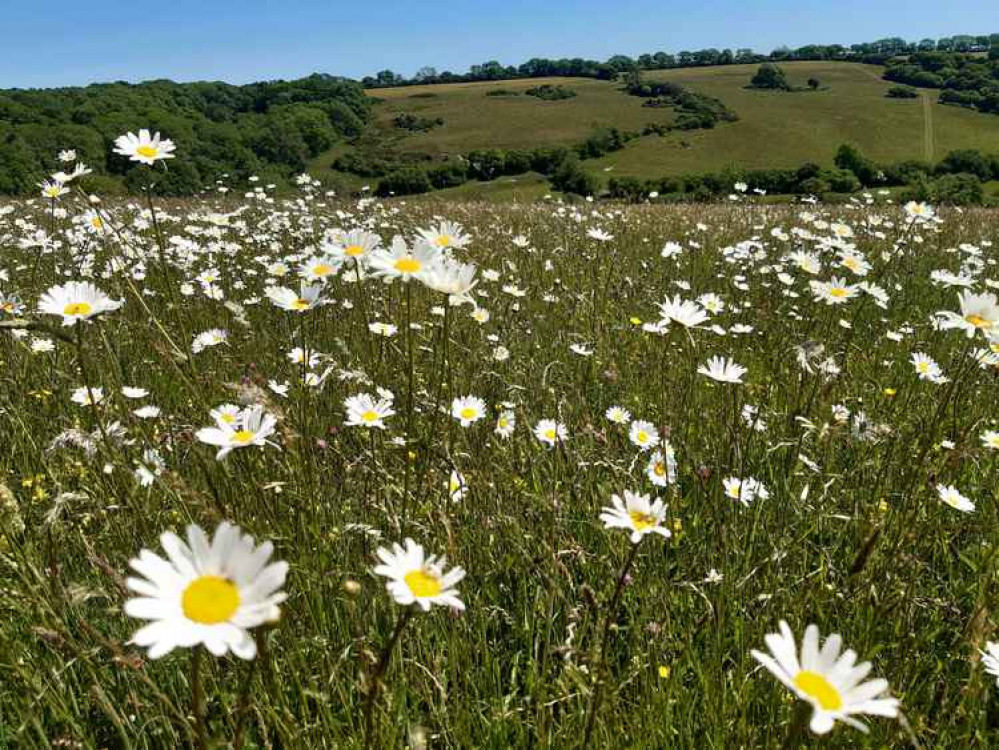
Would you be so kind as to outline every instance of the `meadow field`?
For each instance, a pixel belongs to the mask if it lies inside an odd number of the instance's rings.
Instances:
[[[58,196],[0,204],[0,372],[0,747],[21,748],[901,748],[983,748],[999,746],[997,601],[999,445],[998,214],[860,198],[843,206],[765,205],[740,192],[728,205],[621,206],[611,203],[336,200],[304,176],[297,195],[274,198],[265,187],[182,201],[152,196],[92,201],[72,174]],[[166,147],[146,136],[120,147],[155,171]]]
[[[746,88],[757,65],[733,65],[645,72],[645,79],[674,81],[694,91],[718,98],[740,116],[737,122],[720,124],[716,128],[641,137],[620,150],[588,163],[588,168],[617,175],[650,178],[694,172],[720,171],[728,167],[755,168],[793,168],[808,162],[830,167],[837,148],[844,143],[855,145],[868,157],[882,164],[917,159],[933,162],[958,149],[978,149],[987,153],[999,150],[999,121],[971,110],[938,104],[935,90],[924,90],[913,100],[890,99],[884,95],[893,84],[882,79],[882,66],[822,61],[782,63],[791,85],[804,88],[808,78],[817,77],[822,85],[818,91],[765,91]],[[576,145],[601,126],[640,132],[647,124],[672,122],[671,110],[642,107],[643,99],[625,94],[622,82],[567,78],[553,78],[398,87],[369,90],[376,99],[374,131],[385,146],[401,152],[451,157],[481,148],[528,148],[547,145]],[[392,119],[402,113],[443,119],[444,124],[424,133],[409,133],[393,127]],[[578,95],[562,101],[543,101],[522,92],[544,83],[569,87]],[[498,89],[522,94],[515,96],[486,96]],[[318,158],[317,166],[329,165],[333,154]]]

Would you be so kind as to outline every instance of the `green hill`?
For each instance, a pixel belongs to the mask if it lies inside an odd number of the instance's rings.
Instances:
[[[584,162],[585,169],[598,174],[649,178],[735,168],[794,168],[808,161],[830,167],[837,148],[844,143],[854,144],[866,156],[881,164],[914,159],[933,161],[956,149],[978,149],[986,153],[999,153],[999,118],[958,107],[937,104],[935,90],[922,89],[916,99],[893,99],[885,96],[892,83],[883,79],[881,66],[822,61],[781,63],[793,91],[754,90],[747,87],[757,65],[733,65],[644,72],[643,80],[675,82],[694,92],[715,97],[738,115],[738,122],[720,123],[714,129],[677,131],[639,136],[618,151]],[[643,98],[626,94],[624,83],[583,78],[554,78],[379,88],[366,92],[374,99],[373,124],[355,148],[403,163],[435,163],[483,148],[526,149],[541,146],[575,146],[600,127],[640,132],[651,124],[668,125],[677,117],[671,109],[645,107]],[[550,102],[525,95],[526,90],[543,84],[562,85],[576,93],[575,97]],[[393,123],[401,115],[439,123],[420,133],[407,130]],[[318,158],[312,166],[324,172],[344,148]],[[814,77],[821,83],[817,90],[808,90],[805,82]]]

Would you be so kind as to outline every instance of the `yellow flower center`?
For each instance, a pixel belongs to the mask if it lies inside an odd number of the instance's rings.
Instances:
[[[640,443],[644,443],[648,441],[648,434],[645,430],[640,430],[637,434],[637,441]]]
[[[181,601],[183,613],[188,619],[201,624],[210,625],[228,621],[238,609],[240,602],[239,592],[235,585],[226,579],[217,576],[207,575],[194,580],[184,590]]]
[[[660,462],[656,462],[653,467],[653,471],[656,476],[661,476],[665,475],[665,466]]]
[[[450,246],[453,242],[452,236],[445,234],[441,234],[437,239],[437,244],[442,247],[446,247]]]
[[[220,415],[220,420],[225,423],[229,424],[233,424],[236,420],[235,415],[229,413],[225,413]]]
[[[842,298],[846,297],[849,293],[847,289],[843,287],[834,287],[829,290],[830,297],[838,298]]]
[[[553,441],[556,437],[556,429],[550,428],[544,431],[544,436],[548,439]]]
[[[633,510],[628,512],[635,530],[642,531],[653,527],[657,524],[655,518],[649,514]]]
[[[253,440],[255,436],[255,432],[243,429],[234,433],[231,440],[235,443],[246,444]]]
[[[334,271],[333,267],[327,264],[318,264],[312,268],[313,275],[321,277],[328,275]]]
[[[344,249],[344,254],[350,257],[356,257],[362,255],[364,251],[363,247],[359,245],[350,245]]]
[[[989,320],[979,315],[973,313],[965,316],[966,322],[979,329],[988,329],[992,327],[992,321]]]
[[[473,407],[466,407],[460,410],[460,414],[461,418],[467,420],[474,418],[478,413],[477,409]]]
[[[377,421],[379,417],[376,411],[371,410],[367,410],[361,414],[361,418],[363,422],[371,423]]]
[[[413,595],[418,598],[433,597],[439,595],[443,589],[440,579],[433,574],[423,569],[418,569],[406,574],[404,579]]]
[[[64,309],[63,314],[69,316],[85,316],[92,312],[92,306],[86,302],[78,302],[67,304]]]
[[[99,217],[94,217],[91,221],[92,227],[96,229],[101,229],[104,225],[103,220]]]
[[[843,700],[838,690],[821,674],[810,671],[801,671],[795,676],[794,681],[795,686],[808,696],[816,701],[823,710],[830,711],[836,711],[842,708]]]
[[[410,274],[416,273],[421,269],[422,265],[419,261],[411,257],[403,257],[395,262],[394,267],[398,272]]]
[[[300,310],[305,310],[309,308],[309,301],[303,298],[297,298],[292,304],[293,309]]]
[[[158,154],[158,149],[150,145],[140,146],[141,147],[136,148],[136,153],[144,157],[149,158],[155,158]]]

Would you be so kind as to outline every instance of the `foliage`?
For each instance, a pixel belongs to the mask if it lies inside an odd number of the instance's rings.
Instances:
[[[570,99],[577,95],[575,91],[567,87],[559,85],[544,84],[539,86],[528,88],[524,93],[529,96],[535,97],[544,100],[554,101]]]
[[[999,60],[991,57],[985,58],[967,53],[928,51],[914,54],[903,60],[890,61],[885,72],[885,79],[915,86],[942,90],[939,99],[940,103],[973,108],[985,113],[999,114]]]
[[[758,69],[752,78],[750,84],[751,88],[759,89],[778,90],[787,91],[791,88],[787,80],[784,72],[779,66],[768,63],[764,63]]]
[[[13,194],[33,192],[37,183],[58,167],[54,159],[58,150],[71,148],[97,173],[121,180],[129,170],[128,161],[111,153],[113,138],[141,124],[175,141],[185,156],[185,165],[159,182],[158,189],[175,194],[194,194],[223,173],[238,181],[267,168],[283,178],[303,172],[307,162],[339,141],[360,134],[369,117],[369,103],[358,83],[318,74],[303,79],[255,83],[239,87],[222,83],[176,83],[161,80],[137,84],[117,83],[44,90],[0,90],[0,153],[4,167],[0,176],[0,193]]]
[[[919,97],[918,91],[914,88],[910,86],[891,86],[886,92],[886,97],[890,98],[905,99],[914,99]]]
[[[443,118],[438,117],[434,118],[426,118],[410,113],[400,113],[393,118],[393,123],[396,128],[407,130],[411,132],[427,132],[435,127],[442,126],[444,122]]]

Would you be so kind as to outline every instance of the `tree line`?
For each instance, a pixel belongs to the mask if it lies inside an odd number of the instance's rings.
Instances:
[[[92,190],[111,193],[138,188],[146,170],[130,170],[126,159],[113,153],[114,138],[144,126],[177,142],[184,157],[173,160],[166,171],[157,175],[157,188],[166,194],[192,195],[225,174],[236,182],[254,174],[266,181],[280,182],[305,170],[307,161],[343,139],[359,136],[370,118],[370,100],[356,81],[318,74],[297,80],[262,82],[239,86],[216,82],[182,83],[160,80],[134,84],[120,82],[68,88],[0,90],[0,194],[33,194],[40,180],[57,169],[56,154],[63,149],[75,149],[79,158],[94,170],[87,183]]]
[[[889,37],[871,42],[848,45],[807,45],[797,48],[779,47],[768,54],[758,53],[749,48],[729,49],[710,48],[692,51],[646,53],[633,57],[619,54],[602,61],[580,58],[533,58],[519,65],[504,65],[494,59],[471,66],[467,72],[438,71],[432,66],[423,66],[411,78],[387,69],[361,79],[361,83],[367,88],[372,88],[546,77],[582,77],[611,80],[622,74],[636,71],[752,63],[825,60],[862,62],[883,64],[892,57],[923,52],[982,52],[999,47],[999,33],[983,35],[961,35],[910,42],[898,37]]]

